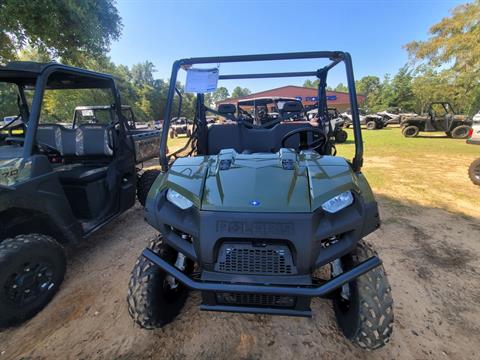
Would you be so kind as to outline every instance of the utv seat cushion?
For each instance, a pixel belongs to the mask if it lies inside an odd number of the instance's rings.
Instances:
[[[36,137],[36,140],[41,144],[45,144],[55,149],[63,156],[76,156],[76,130],[66,128],[61,125],[55,124],[42,124],[38,126]]]
[[[77,165],[79,166],[74,166],[62,168],[58,169],[57,173],[61,182],[64,183],[77,183],[81,184],[93,182],[101,179],[106,177],[108,166],[97,167],[88,165]]]
[[[39,143],[42,143],[54,148],[63,156],[68,157],[88,157],[109,156],[113,155],[112,134],[109,126],[105,125],[83,125],[75,129],[70,129],[57,124],[42,124],[38,126],[36,138]]]
[[[113,155],[112,134],[109,126],[103,125],[82,125],[76,129],[77,156],[96,156],[100,155],[109,156]]]

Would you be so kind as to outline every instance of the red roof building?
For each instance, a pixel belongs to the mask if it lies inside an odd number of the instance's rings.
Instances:
[[[303,105],[314,105],[317,101],[317,89],[290,85],[281,87],[255,93],[247,96],[235,98],[230,98],[217,102],[217,106],[223,103],[230,103],[237,104],[238,101],[260,97],[285,97],[296,98],[302,101]],[[349,95],[348,93],[333,91],[327,91],[327,102],[329,107],[336,107],[339,111],[343,111],[349,108]],[[360,104],[364,102],[365,96],[357,94],[357,102]]]

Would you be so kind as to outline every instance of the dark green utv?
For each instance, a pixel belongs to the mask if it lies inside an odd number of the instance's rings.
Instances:
[[[124,116],[117,87],[112,76],[56,63],[13,62],[5,66],[0,66],[0,114],[19,114],[11,121],[5,122],[0,128],[0,328],[17,324],[35,315],[52,299],[62,283],[66,269],[66,257],[62,245],[78,243],[111,221],[134,205],[136,189],[140,202],[148,190],[148,181],[155,172],[144,171],[141,177],[137,178],[140,165],[158,154],[160,135],[158,131],[136,128],[134,123]],[[90,101],[106,110],[103,116],[93,116],[93,107],[84,108],[84,116],[77,115],[71,120],[71,115],[80,100]]]
[[[189,289],[202,291],[202,310],[296,316],[311,316],[310,302],[313,297],[331,298],[340,328],[347,337],[362,348],[375,349],[385,345],[391,336],[393,325],[393,304],[390,287],[380,260],[373,249],[362,238],[377,229],[380,224],[377,203],[361,170],[363,148],[352,66],[350,54],[342,52],[293,53],[183,59],[174,63],[171,77],[160,149],[160,159],[163,173],[159,175],[148,194],[145,211],[147,221],[161,233],[140,256],[131,275],[128,296],[129,311],[136,323],[147,329],[163,326],[173,320],[182,309]],[[235,117],[235,104],[223,104],[216,110],[206,107],[203,93],[197,93],[196,112],[192,137],[185,147],[167,158],[166,145],[173,104],[182,104],[175,98],[181,94],[176,87],[177,72],[181,69],[189,71],[197,64],[213,64],[300,59],[329,59],[328,64],[312,71],[258,74],[220,75],[218,80],[316,76],[319,80],[318,122],[301,121],[285,121],[287,115],[303,111],[297,102],[286,102],[281,112],[269,121],[256,122],[255,115]],[[356,149],[352,162],[335,155],[335,147],[325,124],[329,119],[326,97],[327,73],[338,63],[344,63],[348,81]],[[206,125],[206,111],[229,119],[227,123]]]

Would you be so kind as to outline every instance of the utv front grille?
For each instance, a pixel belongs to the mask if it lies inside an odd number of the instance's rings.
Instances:
[[[216,293],[216,299],[217,303],[225,305],[232,305],[262,307],[274,307],[291,308],[295,306],[295,298],[288,296],[267,295],[261,294],[250,294],[228,293]]]
[[[272,245],[264,244],[260,246],[255,246],[252,244],[240,244],[224,243],[220,249],[217,262],[215,265],[215,271],[233,273],[259,275],[289,275],[298,273],[293,262],[292,255],[288,246],[282,245]]]

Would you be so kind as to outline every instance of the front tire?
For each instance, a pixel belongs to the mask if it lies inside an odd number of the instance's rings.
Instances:
[[[417,126],[411,125],[403,128],[402,133],[405,137],[416,137],[419,133],[419,129]]]
[[[466,139],[468,136],[468,132],[469,134],[470,127],[466,125],[461,125],[454,128],[451,133],[452,138],[457,139]]]
[[[160,170],[146,170],[140,177],[137,182],[137,197],[139,201],[142,206],[145,206],[147,196],[150,189],[156,179],[160,173]]]
[[[143,328],[149,330],[161,327],[173,321],[180,312],[184,305],[188,295],[188,288],[177,282],[177,288],[171,288],[170,284],[167,277],[169,275],[140,254],[131,275],[127,298],[128,308],[129,314],[138,325]],[[151,242],[150,247],[156,254],[170,263],[174,264],[179,253],[163,242],[160,237]],[[193,270],[193,261],[187,260],[185,272],[190,274]]]
[[[375,130],[377,127],[376,123],[374,122],[376,121],[369,121],[368,123],[367,121],[366,128],[369,130]]]
[[[345,131],[341,129],[335,133],[335,142],[338,143],[342,143],[346,142],[346,141],[348,137],[348,133]]]
[[[469,171],[468,171],[470,179],[475,185],[480,185],[480,159],[476,159],[478,160],[473,161],[469,168]]]
[[[338,324],[344,335],[354,343],[362,348],[369,350],[377,349],[384,346],[389,340],[393,329],[393,303],[390,287],[383,266],[379,266],[346,285],[335,294],[333,300],[334,309]],[[361,239],[353,252],[339,259],[342,271],[347,271],[376,254],[374,250]]]
[[[33,317],[48,304],[55,294],[63,281],[66,268],[66,259],[62,246],[50,236],[38,234],[27,234],[6,239],[0,243],[0,328],[15,325]]]

